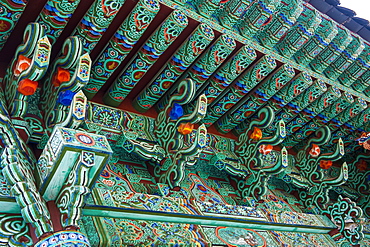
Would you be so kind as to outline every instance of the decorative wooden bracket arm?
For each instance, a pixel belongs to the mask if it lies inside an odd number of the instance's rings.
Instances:
[[[74,71],[78,71],[75,68],[78,66],[79,60],[82,54],[83,49],[82,44],[80,40],[77,36],[71,36],[65,40],[62,49],[62,53],[53,63],[47,74],[43,80],[43,85],[41,97],[40,101],[41,105],[43,111],[48,112],[55,108],[56,104],[57,96],[59,89],[64,84],[69,86],[73,80],[71,80],[71,75]],[[76,74],[72,76],[76,79]]]
[[[200,95],[196,102],[196,107],[194,111],[190,114],[189,115],[185,115],[184,117],[179,119],[178,124],[185,123],[189,122],[190,123],[194,124],[197,123],[205,117],[207,110],[207,99],[204,93],[203,95]]]
[[[87,102],[87,98],[84,94],[82,90],[80,90],[74,95],[70,106],[68,110],[68,115],[64,117],[66,118],[64,119],[56,119],[56,124],[51,126],[67,127],[65,128],[77,129],[80,125],[85,119],[86,114]],[[61,115],[58,116],[61,117]]]
[[[156,119],[154,133],[160,146],[164,148],[167,154],[171,154],[176,150],[181,150],[184,144],[184,139],[183,135],[191,132],[192,125],[200,121],[206,115],[207,107],[207,98],[203,93],[197,100],[196,108],[190,115],[183,115],[183,110],[181,106],[191,102],[195,94],[196,87],[194,82],[190,79],[185,79],[179,84],[178,91],[180,93],[173,95],[170,99],[169,104],[165,108],[165,110],[159,113]],[[180,133],[178,129],[184,127],[186,128],[185,132]]]
[[[357,206],[355,202],[353,202],[348,198],[343,198],[340,195],[337,202],[327,207],[323,212],[326,216],[327,215],[338,228],[339,233],[352,245],[356,245],[364,238],[363,227],[362,225],[363,221],[363,212],[361,208]],[[332,236],[336,234],[334,230],[328,234],[332,235]]]
[[[205,146],[206,146],[207,136],[207,129],[203,123],[197,130],[195,137],[195,139],[191,144],[189,147],[185,148],[182,149],[177,152],[176,151],[175,157],[180,156],[182,160],[186,161],[188,165],[192,165],[196,163],[197,159]]]
[[[274,111],[269,107],[265,107],[258,112],[258,119],[251,121],[246,132],[241,135],[237,143],[238,147],[236,151],[242,163],[247,169],[246,179],[243,179],[238,182],[238,187],[244,197],[248,196],[253,197],[257,200],[261,199],[267,192],[267,182],[270,176],[282,172],[288,165],[288,152],[284,147],[280,152],[272,151],[274,145],[280,144],[286,136],[285,124],[282,120],[278,122],[275,134],[270,137],[262,137],[262,129],[266,128],[272,124],[274,119]]]
[[[14,92],[8,99],[9,109],[10,114],[12,118],[23,118],[27,114],[28,108],[28,101],[29,97],[35,93],[38,87],[38,80],[42,78],[45,74],[49,65],[49,61],[51,53],[51,45],[46,35],[38,40],[30,63],[28,69],[22,71],[18,76],[14,73],[12,77],[13,82],[8,90]],[[22,63],[20,56],[18,59],[18,63]]]
[[[320,182],[327,185],[334,186],[338,186],[343,184],[347,182],[348,178],[348,167],[346,162],[345,161],[341,167],[340,172],[340,173],[337,178],[327,179],[325,179],[321,181]]]
[[[166,156],[164,149],[160,146],[156,144],[137,139],[137,133],[126,131],[125,130],[116,143],[118,147],[122,148],[129,153],[136,153],[142,158],[146,160],[151,160],[157,163],[160,163]]]
[[[278,159],[276,163],[270,166],[265,166],[260,169],[265,172],[268,175],[274,175],[278,174],[288,167],[288,153],[285,147],[283,147],[281,151],[275,153],[278,153]]]
[[[245,132],[240,135],[238,140],[236,144],[237,144],[236,154],[241,158],[243,163],[247,164],[250,159],[255,156],[260,144],[266,139],[270,138],[262,138],[262,129],[266,128],[272,124],[275,116],[273,109],[269,107],[266,107],[261,109],[258,113],[258,118],[250,122],[249,126]],[[261,138],[263,140],[260,142]],[[275,138],[272,139],[275,140]]]
[[[309,187],[307,192],[301,190],[300,197],[304,203],[308,207],[312,205],[317,206],[319,210],[322,210],[329,201],[329,196],[328,194],[330,189],[334,186],[338,186],[344,184],[348,179],[348,165],[344,162],[341,168],[340,173],[337,178],[324,179],[311,181],[313,186]]]
[[[317,158],[320,154],[320,146],[322,146],[328,142],[330,140],[331,136],[331,131],[328,126],[323,126],[323,127],[319,129],[315,132],[315,136],[309,139],[305,148],[301,150],[297,153],[296,160],[296,166],[298,166],[305,175],[307,175],[313,172],[317,169],[317,163],[316,165]]]
[[[363,195],[370,194],[370,183],[367,182],[368,179],[370,179],[370,170],[366,171],[368,166],[368,161],[369,159],[368,154],[364,153],[361,151],[360,153],[350,154],[346,154],[346,156],[344,159],[348,161],[349,175],[348,182],[348,186],[357,191],[358,191],[359,194]]]
[[[338,160],[343,157],[344,153],[344,146],[341,138],[336,145],[336,149],[334,152],[330,153],[321,154],[320,147],[329,141],[331,137],[331,130],[327,126],[323,126],[323,127],[316,131],[316,136],[309,139],[307,145],[303,149],[298,152],[296,160],[296,165],[300,170],[301,175],[305,177],[312,183],[317,183],[317,181],[321,181],[324,179],[325,175],[324,171],[318,169],[319,164],[323,169],[327,169],[331,166],[332,162]]]
[[[331,160],[335,161],[341,159],[345,153],[344,150],[344,145],[342,139],[339,139],[338,143],[336,145],[336,150],[334,152],[330,153],[323,154],[318,157],[318,160],[326,159],[327,160]]]
[[[270,137],[262,138],[257,144],[257,146],[268,144],[273,145],[271,146],[276,146],[283,142],[286,136],[285,122],[282,120],[281,120],[276,124],[276,128],[277,127],[274,135]]]
[[[344,145],[342,140],[341,137],[336,145],[336,149],[335,151],[331,153],[321,154],[317,159],[315,163],[316,168],[322,161],[335,161],[341,159],[345,153],[344,150]],[[325,174],[322,169],[320,171],[316,173],[312,176],[310,176],[310,181],[314,182],[315,181],[321,181],[324,179],[325,175]],[[346,164],[345,166],[347,171],[348,171],[348,168]],[[347,178],[348,180],[348,176],[347,174]]]
[[[180,82],[178,89],[177,88],[178,93],[173,95],[172,96],[163,111],[160,112],[157,117],[156,122],[157,125],[161,124],[164,120],[168,120],[168,116],[167,116],[169,109],[173,107],[174,103],[176,103],[180,105],[184,105],[190,103],[194,97],[196,92],[196,88],[195,84],[192,80],[188,78]]]
[[[58,59],[54,66],[52,73],[50,73],[49,78],[44,84],[44,89],[41,102],[44,107],[46,123],[47,127],[53,126],[63,121],[67,118],[73,97],[77,93],[88,83],[90,76],[90,70],[92,62],[88,53],[81,55],[82,49],[76,51],[72,49],[81,46],[81,42],[75,37],[70,37],[65,44],[66,52],[62,57]],[[74,76],[71,76],[72,72]]]
[[[5,97],[9,107],[14,99],[17,92],[20,76],[23,77],[20,79],[26,79],[25,75],[29,73],[32,69],[31,62],[32,64],[32,58],[37,48],[36,47],[40,44],[37,42],[45,36],[45,32],[43,27],[39,23],[33,22],[35,23],[29,23],[26,28],[23,35],[23,42],[18,46],[14,56],[11,62],[6,71],[5,77],[2,82],[4,86],[7,90],[5,92]]]
[[[156,169],[159,170],[166,171],[160,175],[160,182],[164,183],[166,182],[173,188],[181,186],[181,182],[185,179],[185,167],[188,165],[194,165],[198,160],[199,156],[203,149],[206,145],[207,135],[207,130],[204,124],[203,124],[197,129],[194,140],[189,147],[185,147],[182,149],[177,151],[172,155],[166,159],[162,167]]]
[[[241,179],[238,183],[238,189],[241,191],[242,197],[252,197],[257,200],[260,200],[268,191],[267,186],[267,182],[271,175],[275,175],[281,173],[284,169],[288,167],[288,153],[285,147],[280,151],[272,151],[268,154],[258,154],[254,161],[257,163],[248,167],[249,173],[246,177],[246,179]],[[272,160],[276,160],[272,163],[268,163],[265,159],[270,160],[267,156],[272,156]]]
[[[254,142],[250,141],[249,144],[249,156],[240,155],[248,169],[252,171],[253,169],[254,171],[256,167],[259,167],[263,163],[261,159],[261,152],[264,152],[264,149],[272,149],[274,145],[278,145],[279,144],[283,141],[286,136],[285,125],[283,121],[282,120],[277,123],[277,127],[274,136],[270,137],[263,137],[258,141]],[[256,159],[259,159],[256,164]],[[266,152],[271,152],[271,150],[270,150]]]
[[[309,139],[305,148],[299,151],[298,153],[297,160],[299,161],[304,158],[311,154],[309,154],[309,152],[312,147],[313,144],[315,144],[319,146],[324,145],[329,142],[329,141],[331,137],[331,131],[329,127],[327,126],[323,126],[315,132],[315,136]]]

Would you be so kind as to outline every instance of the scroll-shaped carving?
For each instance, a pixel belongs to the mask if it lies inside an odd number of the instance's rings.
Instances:
[[[88,184],[90,180],[89,176],[89,172],[95,164],[95,153],[87,151],[81,151],[79,159],[73,167],[68,176],[56,201],[56,206],[60,209],[61,215],[61,222],[63,227],[68,227],[73,226],[79,228],[78,222],[81,216],[82,205],[83,205],[85,196],[90,193],[90,189],[88,188]]]
[[[300,173],[305,177],[312,183],[323,180],[325,174],[323,169],[318,169],[319,164],[323,160],[336,161],[343,157],[344,153],[344,148],[343,141],[340,139],[336,145],[336,150],[331,153],[320,154],[316,157],[313,157],[309,152],[312,148],[314,143],[319,147],[325,144],[330,141],[331,135],[331,131],[328,126],[324,126],[316,131],[316,136],[309,139],[305,148],[299,151],[296,157],[296,166],[300,168]]]
[[[316,136],[309,139],[306,146],[298,152],[295,165],[299,170],[301,176],[308,180],[309,186],[306,191],[301,191],[300,196],[306,207],[313,205],[322,210],[329,201],[329,197],[328,194],[330,189],[334,186],[338,186],[344,183],[348,180],[348,167],[346,163],[341,166],[340,173],[336,178],[327,176],[324,168],[322,164],[328,162],[332,162],[338,160],[344,156],[344,147],[343,142],[340,138],[336,145],[336,149],[334,152],[313,154],[311,150],[316,144],[316,147],[322,146],[330,140],[331,136],[331,130],[326,126],[324,126],[316,131]]]
[[[365,216],[370,218],[370,172],[368,169],[369,156],[366,152],[364,153],[361,149],[357,152],[348,154],[345,158],[349,164],[348,166],[349,170],[348,179],[348,184],[347,184],[351,191],[355,192],[355,196],[353,198],[358,200],[356,200],[357,205],[361,207]],[[346,192],[347,188],[342,188]],[[342,195],[349,197],[345,194]]]
[[[46,71],[49,63],[50,52],[51,46],[40,23],[29,23],[26,28],[23,37],[23,42],[18,46],[14,56],[6,71],[6,74],[2,83],[6,87],[5,97],[8,104],[12,108],[13,115],[19,115],[23,114],[23,111],[19,112],[16,111],[18,105],[11,106],[13,103],[15,98],[20,97],[22,107],[25,99],[23,98],[17,90],[20,82],[25,79],[36,80],[40,79]]]
[[[87,99],[82,90],[79,90],[73,97],[72,102],[68,110],[68,115],[60,114],[58,119],[56,119],[56,124],[51,126],[57,126],[75,129],[77,129],[84,120],[85,120],[87,103]]]
[[[15,197],[18,204],[21,208],[21,213],[26,222],[31,223],[36,229],[35,233],[38,238],[45,234],[53,231],[50,215],[46,206],[45,202],[37,190],[32,172],[30,168],[30,164],[16,152],[14,146],[9,146],[4,149],[1,158],[2,173],[11,187],[11,192]]]
[[[20,215],[4,214],[0,214],[0,245],[5,246],[32,246],[32,240],[29,234],[29,228],[25,221]]]
[[[282,142],[286,135],[284,121],[278,121],[275,135],[268,137],[262,137],[262,129],[266,128],[274,121],[274,111],[269,107],[261,109],[258,113],[258,119],[251,121],[245,133],[241,134],[237,143],[238,146],[236,152],[247,170],[246,179],[240,180],[238,183],[238,187],[244,197],[250,196],[258,200],[267,193],[266,183],[271,175],[277,174],[283,171],[288,165],[288,151],[284,148],[280,151],[271,150],[264,153],[263,148],[267,146],[271,147],[276,146]],[[256,136],[256,130],[260,131],[259,136]]]
[[[164,149],[162,147],[155,143],[150,142],[143,140],[139,140],[137,137],[137,133],[136,133],[132,131],[124,131],[116,143],[117,146],[123,149],[127,152],[131,153],[135,153],[137,154],[142,158],[146,160],[151,160],[157,163],[160,163],[166,156]]]
[[[370,175],[370,171],[368,170],[367,170],[369,159],[369,158],[368,154],[364,153],[360,152],[362,153],[352,153],[347,156],[346,159],[349,164],[348,165],[349,170],[348,179],[348,186],[356,190],[362,195],[366,194],[370,194],[370,185],[367,181]]]
[[[174,105],[176,103],[181,106],[189,103],[193,100],[196,91],[195,87],[195,83],[190,79],[185,79],[179,84],[178,89],[179,93],[172,96],[168,104],[163,111],[159,113],[155,121],[155,128],[154,133],[159,143],[165,150],[167,154],[172,153],[172,150],[179,150],[184,144],[184,135],[181,135],[177,130],[180,124],[190,123],[193,124],[198,122],[206,116],[207,104],[206,99],[203,95],[198,98],[195,110],[190,114],[182,116],[175,120],[172,120],[168,115],[170,110]]]
[[[88,53],[81,55],[83,47],[78,37],[69,37],[64,44],[63,49],[64,53],[57,59],[44,82],[43,92],[41,98],[41,105],[45,114],[45,124],[49,132],[56,125],[66,121],[71,115],[70,108],[76,107],[70,103],[72,103],[76,94],[79,94],[81,98],[83,94],[80,90],[88,83],[90,76],[90,69],[92,62]]]
[[[200,126],[197,131],[192,131],[192,125],[203,119],[206,114],[207,106],[207,100],[205,95],[201,95],[196,102],[196,108],[192,113],[183,115],[181,114],[177,114],[170,116],[176,102],[179,109],[184,105],[192,101],[195,95],[196,90],[195,83],[190,79],[185,79],[178,85],[178,93],[174,95],[170,98],[169,103],[165,108],[158,116],[155,122],[155,128],[154,133],[160,146],[164,148],[167,158],[160,167],[156,167],[155,172],[161,182],[166,182],[173,188],[179,186],[184,177],[184,170],[186,165],[194,165],[196,162],[199,155],[206,144],[207,135],[207,131],[204,125]],[[188,128],[185,133],[181,128]],[[190,135],[194,135],[191,139]]]
[[[362,240],[364,236],[363,232],[362,219],[363,212],[361,208],[357,206],[355,202],[353,202],[348,198],[343,198],[339,195],[338,201],[335,203],[327,207],[323,213],[329,217],[338,228],[339,233],[352,245],[356,245]],[[333,236],[338,231],[333,231],[329,234]]]
[[[38,40],[34,51],[32,55],[32,59],[30,65],[28,69],[21,72],[19,76],[14,75],[13,77],[11,86],[9,91],[14,91],[13,98],[8,98],[10,113],[12,118],[23,118],[27,114],[29,97],[35,93],[37,89],[38,84],[38,80],[42,78],[46,72],[49,64],[49,60],[51,53],[51,45],[49,42],[48,38],[45,36]],[[19,56],[18,61],[21,60]]]
[[[313,205],[317,207],[321,211],[330,200],[328,194],[331,188],[343,184],[347,181],[348,177],[348,168],[345,162],[341,167],[340,172],[337,178],[328,178],[321,180],[315,180],[308,189],[307,191],[301,191],[299,195],[305,206],[309,207]]]
[[[204,124],[203,124],[197,129],[194,140],[190,146],[185,145],[182,149],[174,152],[170,157],[165,160],[163,166],[155,168],[157,173],[161,170],[166,172],[160,175],[159,179],[161,183],[167,183],[173,188],[180,186],[182,181],[185,177],[185,166],[195,165],[201,152],[206,145],[206,140],[207,130]]]

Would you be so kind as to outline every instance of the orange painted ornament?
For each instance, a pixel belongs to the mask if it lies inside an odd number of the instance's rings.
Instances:
[[[319,156],[321,151],[319,146],[316,144],[312,144],[312,147],[310,151],[309,152],[310,155],[315,158]]]
[[[249,136],[252,140],[256,141],[261,140],[263,135],[262,136],[262,132],[261,129],[260,129],[256,127],[254,127],[253,131]]]
[[[21,81],[20,80],[18,87],[18,91],[22,94],[27,96],[32,95],[35,93],[38,86],[38,82],[37,81],[33,81],[29,79],[25,79]]]
[[[194,127],[194,125],[190,123],[181,123],[178,128],[178,132],[184,135],[191,133]]]
[[[57,70],[56,74],[54,75],[53,82],[54,86],[58,87],[64,82],[66,82],[70,80],[70,72],[67,70],[59,67]]]
[[[320,163],[320,168],[325,169],[329,169],[332,165],[332,161],[328,160],[321,160]]]
[[[273,150],[273,146],[270,144],[267,145],[263,144],[264,145],[260,145],[259,148],[259,152],[264,155],[267,155],[268,154]]]
[[[33,60],[29,58],[22,55],[19,55],[17,62],[15,66],[14,71],[13,71],[15,76],[19,76],[22,72],[26,70],[30,67],[32,61]]]

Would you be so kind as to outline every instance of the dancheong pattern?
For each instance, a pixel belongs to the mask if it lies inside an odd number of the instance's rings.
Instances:
[[[349,247],[370,246],[370,230],[370,45],[363,19],[347,15],[350,11],[334,1],[274,0],[90,0],[4,0],[0,6],[0,157],[0,246],[72,247],[131,246],[247,246],[253,247],[298,246]]]

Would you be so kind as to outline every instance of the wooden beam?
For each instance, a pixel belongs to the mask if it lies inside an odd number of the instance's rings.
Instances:
[[[155,221],[179,223],[202,225],[231,227],[242,228],[246,228],[258,230],[267,230],[282,231],[301,232],[323,234],[327,233],[336,228],[334,227],[316,226],[288,224],[272,222],[268,222],[264,220],[251,219],[247,217],[239,218],[225,217],[205,215],[193,215],[177,213],[144,210],[103,206],[87,205],[83,209],[83,215],[87,216],[108,217],[135,220]]]

